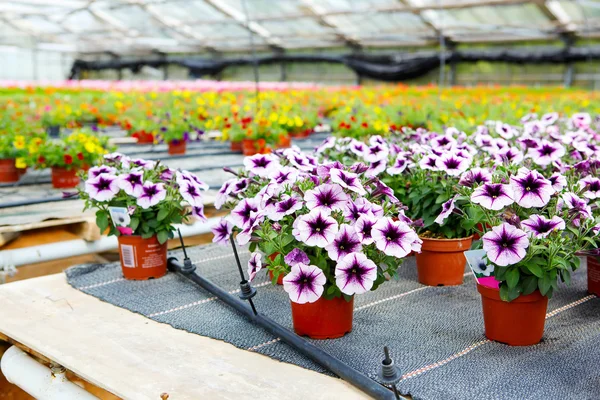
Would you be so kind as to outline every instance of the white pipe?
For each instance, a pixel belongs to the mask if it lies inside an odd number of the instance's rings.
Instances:
[[[60,259],[87,254],[100,253],[118,248],[118,239],[114,236],[103,236],[98,241],[89,242],[82,239],[54,243],[11,250],[0,251],[0,266],[15,266],[15,267]],[[210,218],[205,222],[198,222],[192,225],[176,225],[175,227],[180,229],[182,236],[186,237],[209,233],[214,226],[219,222],[221,218]]]
[[[1,370],[8,381],[22,389],[30,395],[39,400],[97,400],[99,399],[77,385],[66,379],[64,367],[55,367],[51,369],[37,362],[16,346],[11,346],[4,354],[0,362]]]

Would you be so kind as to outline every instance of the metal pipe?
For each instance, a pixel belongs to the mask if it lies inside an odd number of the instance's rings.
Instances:
[[[99,399],[67,379],[65,373],[65,368],[58,366],[54,366],[49,368],[37,362],[16,346],[11,346],[4,354],[0,362],[1,370],[8,382],[17,386],[36,399],[43,400],[99,400]]]
[[[346,381],[352,384],[369,395],[377,399],[395,400],[395,394],[385,387],[326,352],[269,318],[259,313],[255,316],[250,307],[210,281],[193,272],[189,273],[182,272],[183,264],[175,258],[169,258],[168,263],[170,269],[179,272],[186,277],[224,302],[273,335],[279,338],[299,352]]]
[[[99,253],[112,250],[118,248],[118,239],[114,236],[103,236],[98,241],[89,242],[81,239],[54,243],[10,250],[5,250],[0,252],[0,266],[14,266],[15,267],[60,259],[87,254]],[[175,228],[180,229],[182,236],[193,236],[203,234],[210,233],[212,228],[220,221],[220,217],[209,218],[206,222],[199,222],[192,225],[176,225]]]

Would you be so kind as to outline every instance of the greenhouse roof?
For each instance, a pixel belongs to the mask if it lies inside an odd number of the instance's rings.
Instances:
[[[39,49],[78,53],[107,52],[116,55],[125,55],[155,52],[171,54],[209,52],[213,53],[244,52],[251,47],[250,32],[255,49],[282,51],[295,49],[427,46],[438,43],[442,37],[448,42],[463,43],[485,43],[505,41],[555,40],[567,37],[600,37],[600,1],[591,0],[291,0],[0,0],[0,46],[34,47]]]

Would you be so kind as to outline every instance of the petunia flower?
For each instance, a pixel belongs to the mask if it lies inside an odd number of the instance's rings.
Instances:
[[[233,224],[223,217],[216,226],[212,228],[212,232],[214,235],[213,242],[223,245],[228,245],[230,236],[233,230]]]
[[[138,159],[130,159],[129,162],[132,165],[148,170],[154,169],[156,165],[156,161],[147,160],[136,158]]]
[[[569,192],[562,195],[562,200],[564,204],[569,210],[569,212],[574,218],[573,222],[575,226],[579,226],[581,222],[581,219],[593,219],[591,208],[588,203],[588,199],[582,199],[574,193]]]
[[[299,264],[310,264],[310,260],[308,256],[305,252],[298,248],[295,248],[287,254],[284,258],[285,263],[291,267],[295,266]]]
[[[439,170],[444,171],[451,176],[458,176],[462,174],[468,168],[471,163],[471,158],[464,158],[460,157],[453,153],[446,153],[437,159],[436,165]]]
[[[506,184],[500,184],[486,183],[473,191],[470,198],[473,203],[478,204],[487,209],[492,210],[500,210],[514,202],[514,192],[511,186]]]
[[[419,165],[421,169],[437,171],[439,168],[437,165],[438,156],[434,154],[429,154],[425,156],[419,161]]]
[[[355,227],[356,234],[363,245],[368,245],[374,243],[374,240],[372,236],[372,230],[373,226],[377,223],[377,219],[368,215],[364,215],[356,220]]]
[[[514,192],[514,201],[522,207],[526,208],[539,207],[543,207],[549,202],[551,195],[555,192],[550,181],[542,176],[538,171],[521,168],[517,175],[511,176],[510,183]]]
[[[338,260],[335,271],[336,284],[342,293],[348,295],[361,294],[370,290],[373,286],[374,281],[377,279],[377,267],[375,263],[362,253],[355,252],[349,254]]]
[[[387,159],[377,161],[373,162],[370,163],[368,168],[365,174],[366,177],[371,178],[378,176],[386,170],[387,166]]]
[[[521,163],[524,158],[524,154],[518,148],[514,147],[507,147],[502,149],[494,154],[494,158],[497,164],[511,165],[517,165]]]
[[[176,171],[176,181],[180,186],[187,182],[194,183],[201,190],[208,190],[209,186],[198,178],[195,174],[185,170]]]
[[[230,192],[233,195],[235,195],[243,193],[247,190],[250,184],[251,180],[247,178],[241,178],[243,179],[238,179],[233,182],[232,184],[232,188]]]
[[[389,150],[386,145],[376,144],[367,148],[363,156],[364,160],[370,163],[372,163],[383,160],[387,158],[389,154]]]
[[[117,171],[116,170],[115,168],[104,165],[100,166],[98,166],[90,168],[88,172],[88,179],[91,178],[95,178],[100,175],[103,174],[113,174]]]
[[[556,192],[560,192],[567,186],[567,182],[566,177],[561,174],[555,171],[549,179],[551,183],[552,187]]]
[[[330,177],[331,181],[362,196],[366,195],[366,191],[363,186],[357,174],[339,169],[333,167],[330,171]]]
[[[588,128],[591,123],[591,116],[587,113],[577,113],[572,115],[571,120],[571,121],[575,127],[580,128]]]
[[[143,186],[140,194],[137,200],[137,205],[145,209],[147,209],[157,204],[162,201],[166,198],[167,191],[162,183],[157,183],[155,184],[149,181],[146,181]]]
[[[555,216],[550,219],[538,214],[533,214],[527,219],[522,221],[521,224],[524,228],[525,231],[529,232],[530,236],[540,238],[544,238],[554,231],[559,230],[565,230],[565,221],[561,218],[559,216]]]
[[[250,220],[251,216],[258,211],[258,206],[256,198],[246,198],[239,202],[233,210],[231,211],[230,216],[232,222],[237,228],[243,229],[247,224]]]
[[[461,175],[459,182],[460,185],[468,187],[472,187],[486,183],[492,183],[492,175],[488,169],[482,168],[472,168]]]
[[[246,245],[252,238],[253,233],[260,225],[264,220],[264,216],[263,212],[252,213],[252,214],[236,237],[237,243],[241,246]]]
[[[347,224],[341,224],[337,234],[333,240],[325,249],[332,260],[337,261],[349,253],[360,252],[362,249],[361,241],[353,227]]]
[[[587,176],[578,182],[579,187],[584,191],[583,196],[589,199],[595,199],[600,198],[600,179],[592,176]]]
[[[203,205],[203,199],[201,194],[201,190],[195,182],[185,181],[180,184],[179,190],[182,197],[192,206],[199,206]]]
[[[495,264],[499,266],[506,266],[515,264],[522,260],[526,255],[526,250],[529,246],[529,241],[525,232],[507,223],[502,224],[494,227],[482,237],[483,244],[483,248],[486,252],[488,259]]]
[[[560,160],[565,154],[565,148],[559,143],[555,142],[553,143],[546,140],[543,140],[537,148],[533,148],[529,149],[528,154],[537,165],[544,166],[550,165],[553,162]]]
[[[101,174],[94,178],[88,179],[85,183],[85,192],[93,199],[97,201],[107,201],[111,200],[119,193],[120,189],[118,182],[118,178],[113,175],[107,174]]]
[[[392,204],[399,203],[399,199],[395,197],[392,189],[380,180],[378,179],[374,183],[376,188],[371,192],[372,198],[376,198],[380,196],[382,197],[386,197]]]
[[[394,162],[391,166],[387,168],[387,173],[390,175],[398,175],[404,172],[406,168],[407,168],[409,163],[407,159],[402,155],[398,155]]]
[[[505,124],[499,121],[496,124],[495,131],[501,136],[505,139],[510,139],[515,135],[515,131],[509,124]]]
[[[399,221],[394,221],[389,218],[382,218],[372,227],[371,236],[373,237],[376,247],[387,255],[399,258],[405,257],[412,249],[413,243],[419,241],[418,236],[414,230],[409,227],[406,223]]]
[[[248,274],[249,278],[248,279],[249,281],[253,281],[253,280],[257,274],[262,268],[262,255],[259,253],[256,252],[252,253],[250,258],[248,262]]]
[[[298,304],[313,303],[319,299],[323,293],[325,284],[327,280],[322,270],[315,265],[298,264],[291,267],[291,271],[283,279],[284,290],[288,293],[291,301]]]
[[[232,178],[223,183],[223,184],[217,193],[216,198],[214,202],[214,207],[219,210],[223,205],[229,199],[229,195],[232,191],[234,187],[234,183],[237,182],[237,178]]]
[[[442,210],[434,222],[440,225],[444,225],[445,221],[455,209],[455,202],[458,195],[456,195],[450,199],[442,204]]]
[[[310,213],[299,217],[295,220],[292,232],[295,238],[309,246],[316,246],[324,248],[332,242],[338,232],[339,229],[337,221],[326,212],[318,209],[313,209]]]
[[[547,126],[547,125],[551,125],[555,123],[558,119],[559,118],[559,114],[556,112],[551,112],[553,113],[548,113],[543,115],[540,120],[541,123]]]
[[[285,217],[285,216],[290,215],[299,210],[302,209],[303,205],[302,199],[301,199],[296,195],[291,196],[287,195],[283,195],[281,201],[275,203],[271,206],[267,212],[267,216],[270,220],[275,221],[279,221]]]
[[[243,162],[246,170],[255,175],[263,177],[267,177],[273,172],[280,166],[277,157],[270,154],[258,154],[249,157],[245,157]]]
[[[204,205],[201,205],[197,206],[193,206],[191,211],[192,215],[202,221],[206,222],[207,220],[206,216],[204,214]]]
[[[271,179],[279,185],[292,184],[296,182],[299,176],[299,171],[295,168],[287,166],[280,166],[268,176]]]
[[[344,207],[349,198],[340,185],[336,184],[323,184],[311,190],[309,190],[305,193],[304,197],[307,207],[311,210],[320,210],[328,214],[335,210],[343,210]]]

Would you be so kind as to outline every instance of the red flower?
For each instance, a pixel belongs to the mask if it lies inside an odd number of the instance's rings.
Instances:
[[[367,122],[364,122],[360,125],[363,126],[361,127],[368,128],[368,123]]]
[[[38,159],[38,163],[42,164],[46,161],[45,157],[41,156],[39,156]]]
[[[70,155],[66,154],[65,156],[64,154],[64,162],[68,165],[72,164],[73,160],[73,157]]]
[[[84,156],[81,152],[77,154],[77,158],[80,160],[83,160],[84,158]]]
[[[356,117],[355,116],[351,116],[351,118],[352,122],[356,122]]]

